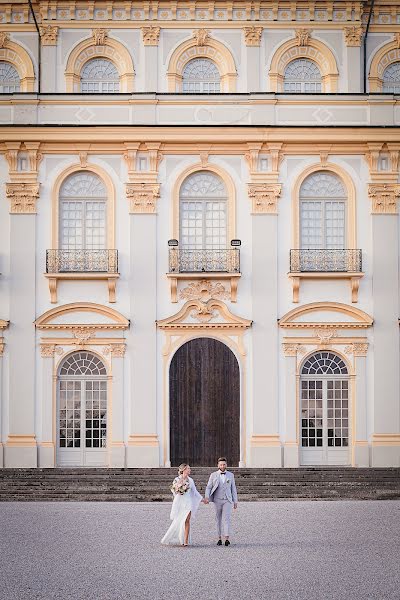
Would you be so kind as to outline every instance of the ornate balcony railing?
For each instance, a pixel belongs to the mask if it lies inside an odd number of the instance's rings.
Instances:
[[[118,273],[118,250],[114,249],[86,250],[73,250],[51,249],[46,251],[46,272],[49,273],[106,273]]]
[[[169,248],[169,273],[176,273],[216,272],[235,273],[240,273],[240,252],[239,248],[224,249],[220,250],[206,249],[199,249],[193,250],[174,248]]]
[[[362,271],[362,251],[359,249],[292,249],[290,252],[290,273],[313,272],[350,272],[357,273]]]

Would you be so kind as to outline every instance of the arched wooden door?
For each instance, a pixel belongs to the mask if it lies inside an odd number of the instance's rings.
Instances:
[[[194,466],[214,466],[219,456],[226,456],[230,466],[238,466],[240,457],[240,375],[238,362],[232,351],[223,343],[210,338],[197,338],[186,343],[178,349],[172,360],[170,368],[170,458],[172,466],[176,466],[185,461]]]

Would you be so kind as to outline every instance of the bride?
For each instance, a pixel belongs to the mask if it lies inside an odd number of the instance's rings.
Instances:
[[[171,490],[174,495],[170,516],[172,522],[161,543],[167,545],[177,545],[188,546],[191,542],[190,525],[191,521],[195,516],[200,503],[205,501],[197,490],[193,479],[189,477],[191,470],[188,464],[184,463],[179,466],[179,476],[174,479]]]

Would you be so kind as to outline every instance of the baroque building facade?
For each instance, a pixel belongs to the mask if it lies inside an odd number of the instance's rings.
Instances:
[[[84,1],[36,0],[31,13],[27,2],[0,3],[0,258],[0,467],[58,467],[67,466],[154,467],[180,464],[211,465],[222,452],[233,466],[296,467],[303,465],[400,466],[399,212],[400,92],[400,7],[397,2],[249,0],[98,0]]]

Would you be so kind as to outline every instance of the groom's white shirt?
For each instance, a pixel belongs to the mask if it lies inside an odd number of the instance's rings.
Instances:
[[[237,495],[237,491],[235,481],[234,474],[228,471],[223,474],[219,470],[211,474],[205,491],[205,496],[210,502],[214,502],[214,494],[217,489],[220,485],[223,486],[226,493],[226,497],[230,502],[237,503],[238,500]],[[225,478],[225,481],[222,479]]]

